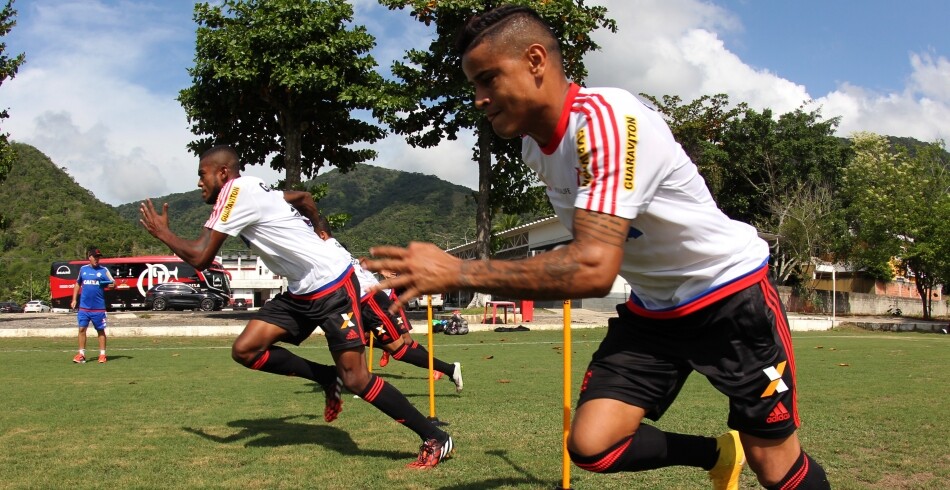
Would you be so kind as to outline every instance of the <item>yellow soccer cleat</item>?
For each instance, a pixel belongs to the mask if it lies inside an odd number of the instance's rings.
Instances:
[[[716,438],[719,455],[716,464],[709,472],[709,477],[712,481],[714,490],[739,490],[739,479],[745,460],[745,455],[740,441],[738,432],[733,430],[721,435]]]

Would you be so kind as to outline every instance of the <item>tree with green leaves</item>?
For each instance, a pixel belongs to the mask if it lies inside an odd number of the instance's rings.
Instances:
[[[724,153],[721,146],[728,123],[729,123],[749,108],[744,102],[730,108],[728,94],[705,95],[686,104],[679,96],[665,95],[660,99],[642,92],[641,96],[649,100],[664,117],[677,141],[700,171],[715,196],[723,191],[724,170],[719,164],[728,158]]]
[[[814,257],[828,256],[833,250],[836,238],[836,224],[832,219],[840,203],[837,193],[842,172],[850,157],[847,145],[833,135],[840,118],[823,118],[818,110],[808,111],[802,107],[776,117],[769,108],[760,112],[749,108],[727,122],[717,151],[705,155],[715,161],[709,165],[721,169],[721,185],[714,195],[721,209],[731,217],[751,224],[778,237],[773,249],[773,269],[782,283],[803,281]]]
[[[741,115],[730,120],[722,136],[721,153],[715,156],[725,159],[716,164],[724,169],[722,189],[715,196],[720,206],[730,217],[766,228],[776,224],[769,207],[774,200],[783,199],[797,192],[803,182],[834,189],[838,187],[841,172],[849,158],[847,146],[834,134],[840,118],[823,119],[819,110],[810,111],[800,108],[776,117],[769,108],[760,112],[747,107]]]
[[[640,94],[652,102],[664,116],[677,140],[698,167],[721,209],[731,217],[752,224],[760,230],[774,234],[772,268],[780,282],[785,283],[797,275],[801,276],[814,257],[826,256],[833,250],[837,223],[833,219],[839,206],[835,190],[849,155],[847,148],[834,134],[839,118],[823,119],[819,110],[809,112],[801,108],[776,118],[771,110],[756,111],[743,102],[731,107],[726,94],[706,95],[686,104],[677,96],[663,96],[662,100],[646,94]]]
[[[950,163],[941,141],[916,150],[912,155],[904,146],[890,144],[886,138],[872,133],[857,133],[852,138],[855,155],[844,173],[843,190],[847,206],[843,211],[850,231],[844,249],[853,265],[868,271],[880,279],[889,280],[896,274],[911,274],[922,302],[924,318],[930,319],[933,290],[939,285],[950,282]]]
[[[398,88],[400,103],[398,109],[384,114],[385,120],[396,133],[404,135],[411,146],[425,148],[437,146],[444,139],[455,140],[462,131],[474,130],[477,141],[473,149],[473,160],[478,161],[479,185],[477,193],[477,256],[488,259],[490,252],[491,221],[494,214],[502,210],[509,215],[532,211],[525,206],[537,203],[535,199],[521,199],[529,188],[538,184],[535,175],[521,162],[520,141],[501,139],[495,135],[483,114],[474,108],[474,91],[461,70],[461,55],[454,51],[454,40],[457,33],[472,16],[502,4],[491,0],[378,0],[390,9],[408,10],[412,17],[428,26],[435,25],[436,33],[427,51],[411,50],[406,53],[405,61],[394,62],[392,71],[401,82]],[[508,2],[532,6],[551,26],[560,42],[566,75],[580,84],[588,75],[582,57],[588,52],[599,48],[589,34],[601,27],[616,33],[616,23],[606,17],[606,7],[584,5],[580,0],[536,0],[516,2]]]
[[[351,26],[353,7],[343,0],[226,0],[219,5],[200,3],[195,6],[194,19],[198,25],[196,45],[195,66],[189,69],[194,84],[180,92],[179,99],[186,112],[193,132],[200,137],[188,146],[196,155],[215,144],[232,144],[241,156],[243,164],[269,164],[271,168],[285,171],[283,189],[300,189],[301,175],[312,179],[325,164],[347,172],[357,164],[375,158],[377,152],[370,148],[353,148],[358,143],[374,143],[385,136],[385,129],[358,117],[358,111],[382,110],[388,103],[383,78],[374,71],[377,62],[367,53],[375,46],[375,39],[361,26]]]
[[[25,55],[21,53],[11,58],[6,52],[6,42],[0,42],[0,85],[9,78],[14,78],[20,66],[25,60]],[[0,131],[0,183],[4,180],[15,160],[15,155],[8,141],[8,134]],[[17,12],[13,8],[13,0],[9,0],[0,12],[0,39],[4,38],[16,24],[15,16]],[[0,121],[8,117],[7,109],[0,109]],[[0,225],[4,219],[0,215]]]

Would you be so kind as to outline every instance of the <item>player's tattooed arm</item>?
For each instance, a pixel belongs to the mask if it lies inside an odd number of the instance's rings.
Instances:
[[[461,289],[514,296],[529,299],[560,299],[603,296],[608,293],[618,273],[623,255],[623,247],[629,227],[629,219],[578,209],[574,218],[574,239],[570,244],[536,256],[520,260],[461,260],[446,253],[433,244],[413,242],[407,247],[375,247],[370,251],[378,260],[368,261],[367,268],[374,271],[389,270],[396,272],[396,276],[383,281],[373,289],[397,288],[405,290],[399,299],[400,303],[422,294]]]
[[[575,297],[599,297],[608,293],[619,270],[623,255],[623,248],[629,226],[629,220],[611,215],[578,209],[574,217],[574,239],[569,245],[527,259],[508,261],[497,260],[481,261],[463,261],[459,278],[462,288],[539,299],[563,299]]]

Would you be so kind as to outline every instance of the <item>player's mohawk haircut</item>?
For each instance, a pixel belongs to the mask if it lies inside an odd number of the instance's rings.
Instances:
[[[528,7],[509,4],[493,9],[471,18],[457,34],[455,48],[459,55],[463,55],[483,41],[487,35],[507,24],[509,20],[519,17],[526,16],[547,28],[547,24],[536,11]]]

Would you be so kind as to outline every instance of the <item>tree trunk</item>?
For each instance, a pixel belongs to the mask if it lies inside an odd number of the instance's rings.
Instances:
[[[481,260],[490,259],[491,215],[490,203],[491,181],[491,128],[489,122],[484,118],[478,123],[477,133],[479,180],[479,186],[477,195],[476,228],[476,257]]]
[[[281,119],[282,136],[284,140],[284,163],[286,172],[283,190],[291,190],[296,188],[300,184],[302,168],[301,162],[302,146],[302,130],[300,126],[292,115],[284,115]]]
[[[922,301],[923,319],[926,320],[931,320],[931,300],[932,288],[924,285],[921,277],[917,277],[915,284],[916,289]]]

